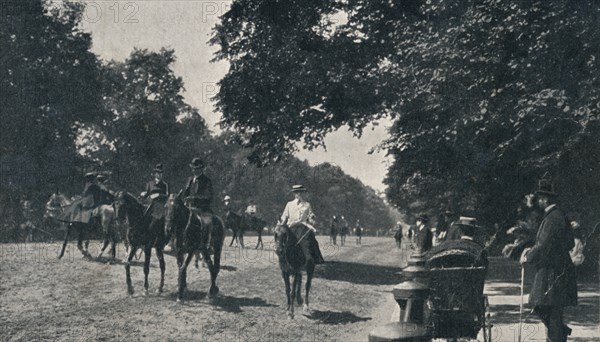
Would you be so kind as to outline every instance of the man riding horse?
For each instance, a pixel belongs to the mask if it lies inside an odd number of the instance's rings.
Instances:
[[[209,237],[207,242],[209,248],[210,246],[211,233],[212,227],[213,213],[210,207],[212,196],[213,198],[213,188],[211,180],[204,174],[204,162],[199,158],[194,158],[190,164],[192,170],[193,176],[187,179],[186,186],[183,190],[183,197],[187,207],[190,209],[190,215],[198,215],[202,223],[208,227],[208,231]]]
[[[145,217],[152,217],[158,219],[164,218],[164,208],[169,192],[168,184],[163,179],[163,165],[159,163],[155,167],[153,171],[154,179],[146,183],[145,190],[139,196],[146,199],[150,198],[150,202],[144,214]]]
[[[289,230],[296,232],[298,227],[303,227],[308,228],[297,238],[306,258],[311,259],[316,264],[323,264],[324,260],[315,236],[316,230],[313,225],[315,217],[309,202],[307,202],[304,196],[306,189],[303,185],[294,185],[292,189],[295,199],[287,203],[280,220],[280,224],[285,227],[287,226]],[[302,239],[306,239],[306,243],[302,243]]]

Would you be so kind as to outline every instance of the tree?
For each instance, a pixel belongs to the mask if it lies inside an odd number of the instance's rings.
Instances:
[[[90,51],[91,37],[79,29],[83,7],[80,3],[64,2],[54,4],[40,0],[14,1],[3,3],[0,21],[0,45],[2,49],[0,64],[0,147],[2,174],[2,192],[25,195],[37,200],[44,200],[49,193],[60,187],[70,188],[74,182],[72,176],[81,174],[80,161],[76,152],[74,140],[78,126],[92,122],[96,122],[105,117],[100,98],[98,74],[98,63],[95,55]]]
[[[598,49],[600,4],[592,1],[507,1],[487,0],[455,1],[439,0],[374,2],[362,0],[313,2],[237,0],[215,28],[212,42],[220,47],[215,59],[231,61],[231,68],[223,79],[216,99],[223,114],[223,126],[245,135],[257,162],[276,160],[281,154],[294,149],[294,142],[303,140],[308,148],[322,143],[325,134],[346,124],[359,135],[366,124],[383,116],[395,119],[390,137],[381,147],[396,158],[386,179],[388,200],[408,211],[438,211],[445,205],[476,213],[488,227],[497,222],[508,222],[522,195],[534,189],[536,180],[547,171],[557,175],[560,158],[583,137],[598,135],[599,104]],[[344,17],[348,20],[333,26],[332,17]]]

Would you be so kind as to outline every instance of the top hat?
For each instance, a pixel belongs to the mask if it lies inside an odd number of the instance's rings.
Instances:
[[[305,187],[302,185],[293,185],[291,191],[292,192],[303,192],[307,191]]]
[[[158,163],[158,165],[157,163],[153,171],[153,172],[158,173],[162,173],[164,172],[162,163]]]
[[[424,214],[418,215],[416,219],[422,221],[424,223],[425,223],[429,222],[429,218],[428,215]]]
[[[471,217],[461,216],[458,221],[457,221],[454,223],[461,226],[465,226],[479,228],[476,218]]]
[[[540,194],[552,196],[556,196],[557,195],[555,191],[551,180],[549,179],[541,179],[538,183],[538,189],[535,194]]]
[[[192,162],[189,164],[191,168],[196,169],[202,168],[204,166],[204,162],[199,158],[193,158]]]

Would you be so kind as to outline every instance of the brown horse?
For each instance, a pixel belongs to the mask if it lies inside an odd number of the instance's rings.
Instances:
[[[184,204],[181,193],[176,196],[170,196],[167,202],[166,207],[165,231],[169,234],[173,234],[174,241],[173,246],[175,250],[179,268],[178,281],[178,292],[177,301],[182,302],[184,291],[187,286],[187,268],[193,257],[199,252],[202,256],[209,270],[211,279],[211,283],[208,294],[210,299],[218,296],[219,290],[216,281],[220,268],[221,251],[223,247],[225,235],[224,225],[220,218],[212,214],[212,228],[194,213],[190,214],[190,210]]]
[[[308,242],[306,236],[309,232],[309,228],[303,225],[296,225],[289,227],[280,225],[275,228],[274,236],[275,238],[276,253],[279,260],[279,265],[285,285],[287,300],[287,314],[289,319],[294,319],[294,301],[297,301],[298,305],[304,304],[304,312],[310,314],[309,303],[309,294],[315,267],[315,264],[312,257],[304,254],[304,250],[309,250],[306,246]],[[306,281],[305,299],[304,302],[301,295],[302,281],[302,272],[303,268],[306,272],[307,277]]]
[[[148,279],[150,265],[151,251],[154,246],[158,258],[161,272],[161,278],[157,293],[162,293],[164,286],[165,263],[163,250],[165,246],[169,241],[170,235],[165,230],[165,219],[144,215],[145,207],[131,194],[124,192],[117,193],[114,205],[116,217],[125,220],[127,229],[126,237],[130,247],[128,251],[127,260],[125,265],[127,289],[131,296],[134,292],[130,272],[131,262],[137,250],[142,248],[145,256],[144,263],[144,294],[147,294],[149,286]]]

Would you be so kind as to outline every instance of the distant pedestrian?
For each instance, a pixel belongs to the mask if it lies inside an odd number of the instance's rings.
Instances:
[[[355,229],[356,243],[357,245],[361,245],[362,241],[362,231],[363,229],[360,223],[360,220],[357,220]]]

